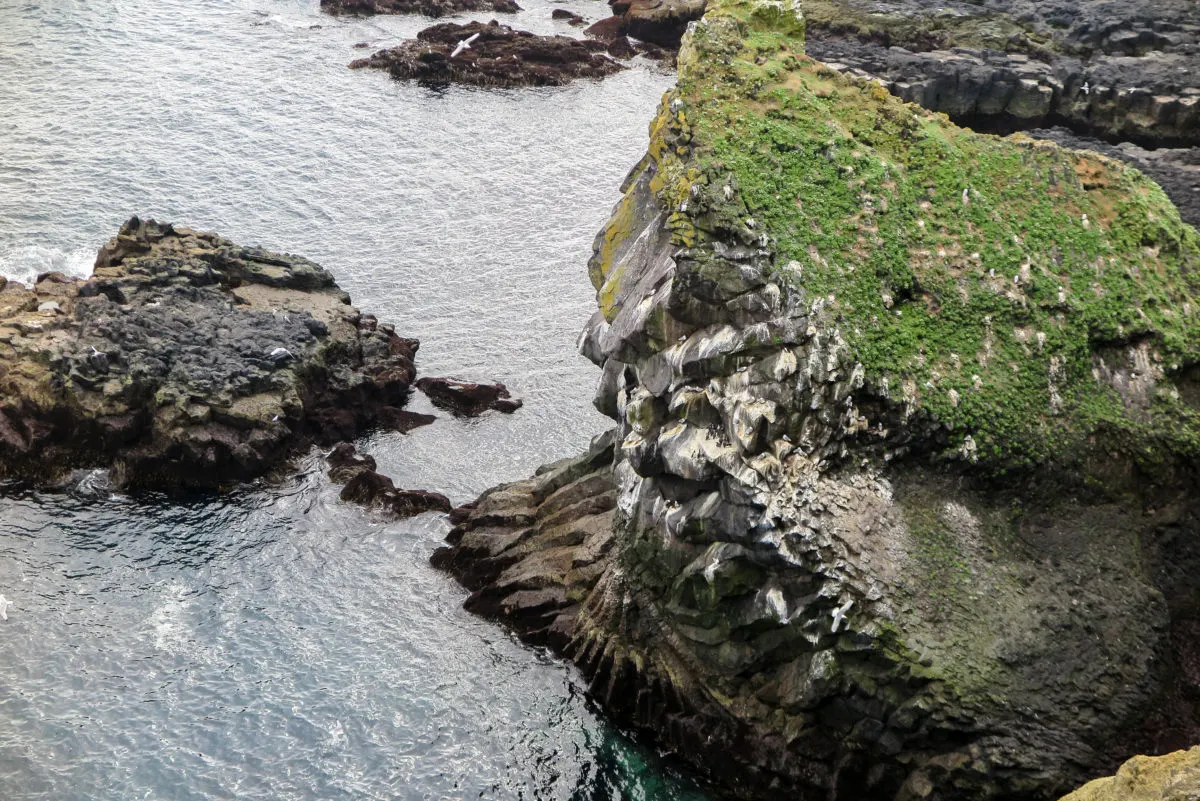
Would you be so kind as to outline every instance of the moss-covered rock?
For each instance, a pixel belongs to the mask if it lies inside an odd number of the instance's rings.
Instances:
[[[971,132],[805,56],[801,10],[792,2],[717,1],[682,42],[679,82],[652,123],[649,152],[632,173],[589,267],[600,303],[581,347],[603,370],[596,406],[618,420],[610,476],[616,492],[615,547],[558,610],[554,628],[608,710],[702,766],[735,795],[811,799],[1049,799],[1166,738],[1200,739],[1195,638],[1200,601],[1196,498],[1199,237],[1152,182],[1120,163],[1020,137],[1001,139]],[[471,537],[473,553],[455,549],[441,561],[468,576],[474,552],[516,575],[529,554],[523,520],[493,518],[480,503],[454,536]],[[521,601],[489,609],[521,629]]]

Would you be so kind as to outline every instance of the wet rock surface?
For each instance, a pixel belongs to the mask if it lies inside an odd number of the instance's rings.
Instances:
[[[522,406],[522,401],[512,397],[503,383],[481,383],[449,378],[426,377],[416,381],[416,386],[430,398],[434,405],[451,411],[461,416],[477,416],[488,410],[495,410],[510,414]]]
[[[876,77],[900,98],[946,113],[959,122],[983,130],[1006,132],[1041,126],[1065,125],[1076,132],[1156,146],[1190,146],[1200,143],[1200,8],[1186,0],[1115,2],[1032,2],[1028,0],[989,0],[979,3],[874,2],[870,0],[819,1],[805,5],[809,55],[854,73]]]
[[[333,15],[346,14],[368,15],[377,14],[420,14],[435,18],[462,12],[479,12],[492,11],[500,13],[514,13],[522,9],[514,0],[321,0],[320,8],[324,11]]]
[[[613,16],[598,21],[584,32],[605,42],[628,36],[645,43],[672,50],[677,49],[688,24],[701,18],[705,11],[706,0],[610,0]]]
[[[132,218],[99,253],[92,278],[78,281],[58,274],[42,275],[32,288],[9,282],[0,291],[0,457],[5,476],[43,476],[83,466],[112,466],[119,484],[213,486],[261,475],[309,443],[335,441],[355,436],[389,415],[412,424],[401,409],[415,375],[413,360],[419,344],[356,310],[325,269],[304,258],[236,245],[216,235]]]
[[[409,517],[428,512],[450,512],[451,504],[447,497],[439,493],[422,490],[411,490],[397,489],[390,478],[377,472],[375,458],[357,452],[353,444],[344,441],[335,446],[326,458],[330,468],[327,473],[333,481],[344,485],[340,495],[341,500],[386,513],[397,518]]]
[[[650,151],[630,175],[589,266],[599,306],[580,347],[602,369],[595,405],[617,423],[588,453],[487,493],[451,515],[456,527],[434,559],[473,591],[467,606],[572,659],[607,712],[696,764],[732,795],[747,798],[1049,801],[1129,758],[1200,741],[1200,682],[1194,638],[1200,624],[1200,514],[1193,446],[1200,326],[1192,265],[1200,263],[1200,240],[1154,183],[1116,161],[1020,136],[1005,140],[974,134],[897,100],[873,82],[813,63],[797,47],[803,27],[796,5],[719,2],[682,42],[679,81],[652,126]]]
[[[474,22],[465,24],[443,23],[420,31],[416,39],[352,62],[349,67],[385,69],[396,79],[415,80],[427,85],[444,86],[453,83],[489,87],[560,86],[581,78],[601,78],[621,70],[622,66],[606,54],[606,44],[593,40],[579,40],[563,36],[543,36],[511,28],[493,21],[489,23]]]

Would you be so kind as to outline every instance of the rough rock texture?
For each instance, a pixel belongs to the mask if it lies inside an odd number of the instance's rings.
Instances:
[[[1012,131],[1038,125],[1067,125],[1077,132],[1161,145],[1200,143],[1200,6],[1189,0],[1099,0],[1042,2],[1033,0],[897,0],[814,0],[805,4],[809,33],[809,55],[845,69],[878,77],[897,95],[977,128]]]
[[[1182,751],[1159,757],[1137,756],[1126,762],[1114,776],[1096,780],[1065,797],[1060,801],[1193,801],[1200,798],[1200,746],[1187,751]]]
[[[12,282],[0,288],[0,468],[4,475],[44,475],[82,466],[111,465],[120,483],[212,486],[260,475],[307,443],[347,439],[385,419],[407,428],[423,421],[401,410],[415,375],[413,360],[418,344],[353,308],[325,269],[305,259],[236,245],[215,235],[132,218],[98,254],[93,277],[83,282],[55,274],[43,275],[31,289]]]
[[[340,495],[341,500],[358,504],[368,508],[383,510],[399,518],[409,517],[427,512],[449,512],[452,507],[447,497],[439,493],[421,490],[398,490],[391,479],[376,472],[376,461],[368,455],[359,454],[351,443],[343,442],[334,447],[327,457],[330,479],[345,485]]]
[[[472,22],[466,24],[444,23],[422,30],[415,39],[351,62],[351,69],[368,68],[387,69],[395,79],[412,79],[428,85],[443,86],[453,83],[495,87],[537,86],[559,86],[580,78],[601,78],[624,68],[605,53],[606,44],[595,40],[578,40],[563,36],[543,36],[511,28],[493,21],[489,23]],[[465,49],[459,50],[461,44],[474,37]]]
[[[677,49],[688,24],[702,18],[707,0],[609,0],[614,15],[596,23],[584,32],[606,42],[627,35],[644,42],[671,49]]]
[[[323,11],[334,15],[345,14],[369,15],[374,14],[408,14],[417,13],[432,17],[438,17],[463,12],[490,11],[502,13],[514,13],[522,9],[514,0],[321,0],[320,6]]]
[[[589,266],[601,308],[584,333],[581,350],[603,369],[596,405],[616,420],[611,469],[603,470],[604,442],[582,459],[490,493],[459,513],[449,548],[436,557],[472,587],[472,607],[573,658],[607,711],[699,765],[736,796],[809,801],[1051,799],[1137,754],[1171,750],[1200,741],[1200,547],[1196,460],[1200,450],[1200,239],[1155,184],[1117,161],[1021,137],[1002,139],[969,132],[804,56],[799,10],[786,3],[718,0],[683,42],[678,83],[652,125],[650,152],[632,172]],[[615,489],[611,544],[591,520]]]
[[[488,410],[495,410],[507,413],[511,413],[522,407],[522,401],[512,397],[504,384],[498,383],[491,384],[463,381],[458,379],[426,377],[417,381],[416,386],[430,398],[434,405],[464,416],[477,416]]]

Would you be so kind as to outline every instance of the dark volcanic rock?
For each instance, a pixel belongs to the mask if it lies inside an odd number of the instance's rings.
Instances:
[[[1067,125],[1077,132],[1156,145],[1200,145],[1200,5],[1186,0],[1111,2],[1034,2],[1030,0],[953,0],[935,5],[918,0],[904,0],[884,6],[869,0],[841,0],[805,4],[809,55],[846,70],[878,78],[895,94],[978,129],[1003,132],[1045,125]]]
[[[321,0],[321,10],[331,14],[421,14],[431,17],[438,17],[461,12],[490,11],[505,13],[514,13],[522,9],[514,0]]]
[[[705,12],[706,0],[609,0],[614,16],[600,20],[585,30],[585,34],[602,41],[609,42],[627,35],[644,42],[673,50],[678,48],[683,34],[689,23],[700,19]]]
[[[522,401],[512,398],[505,385],[498,383],[492,384],[469,382],[451,378],[441,378],[425,377],[416,382],[416,386],[429,397],[435,405],[465,416],[475,416],[492,409],[511,414],[522,406]]]
[[[683,35],[689,23],[700,19],[705,12],[706,0],[632,0],[623,14],[625,32],[634,38],[669,48],[678,48]]]
[[[368,455],[359,454],[351,443],[342,442],[338,444],[327,456],[327,461],[330,466],[328,473],[331,479],[344,485],[340,495],[341,500],[374,509],[381,509],[401,518],[432,511],[448,512],[452,509],[449,500],[439,493],[420,490],[398,490],[390,478],[376,472],[376,461]]]
[[[369,67],[388,70],[395,79],[412,79],[428,85],[443,86],[453,83],[497,87],[536,86],[558,86],[580,78],[600,78],[622,70],[622,66],[606,55],[604,43],[561,36],[543,36],[516,30],[493,21],[486,24],[478,22],[464,24],[444,23],[422,30],[416,39],[352,62],[349,66],[354,69]]]
[[[552,11],[552,18],[556,20],[567,21],[570,25],[578,27],[585,25],[587,22],[585,18],[566,9],[557,8]]]
[[[85,281],[44,274],[32,289],[9,282],[0,293],[0,470],[6,475],[44,475],[82,466],[113,465],[118,483],[211,486],[261,475],[306,444],[352,437],[375,424],[382,411],[400,410],[415,376],[413,360],[418,344],[353,308],[327,271],[307,259],[236,245],[215,235],[132,218],[98,254],[93,276]]]
[[[1200,237],[1150,180],[1115,160],[1019,135],[1005,139],[974,133],[804,56],[802,17],[820,1],[712,0],[709,14],[683,42],[677,86],[661,104],[646,157],[635,168],[588,265],[599,303],[580,348],[601,370],[596,406],[614,419],[616,433],[580,457],[490,492],[453,514],[449,547],[434,558],[473,591],[467,606],[572,659],[606,712],[699,766],[735,797],[825,801],[1048,801],[1138,752],[1153,753],[1200,741],[1200,472],[1196,458],[1200,432]]]

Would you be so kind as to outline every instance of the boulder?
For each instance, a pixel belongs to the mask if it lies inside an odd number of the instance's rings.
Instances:
[[[473,591],[467,606],[574,661],[588,682],[589,694],[615,719],[686,759],[731,795],[744,798],[1045,801],[1109,772],[1130,755],[1200,741],[1200,502],[1195,491],[1200,437],[1200,238],[1154,182],[1119,161],[1021,136],[1002,138],[972,132],[806,55],[799,5],[758,0],[715,0],[682,41],[678,82],[652,124],[649,151],[632,171],[588,266],[599,306],[580,344],[601,371],[596,407],[613,416],[615,429],[587,453],[485,494],[452,516],[457,525],[435,559]]]
[[[112,466],[119,484],[217,486],[262,475],[306,446],[356,436],[405,403],[415,372],[413,360],[419,344],[355,309],[327,271],[305,258],[235,244],[215,235],[134,218],[99,252],[92,277],[80,281],[55,273],[40,276],[32,288],[8,281],[0,295],[0,475],[46,479],[78,467]]]
[[[422,30],[415,39],[351,62],[351,69],[369,68],[386,69],[395,79],[414,80],[430,86],[444,86],[453,83],[497,87],[538,86],[559,86],[581,78],[602,78],[624,68],[607,55],[603,43],[592,40],[579,40],[563,36],[542,36],[504,26],[493,20],[489,23],[472,22],[464,24],[444,23]]]
[[[435,405],[463,416],[477,416],[488,410],[495,410],[511,414],[522,406],[522,401],[511,397],[506,387],[500,383],[479,383],[450,378],[425,377],[417,381],[416,386],[429,397]]]

